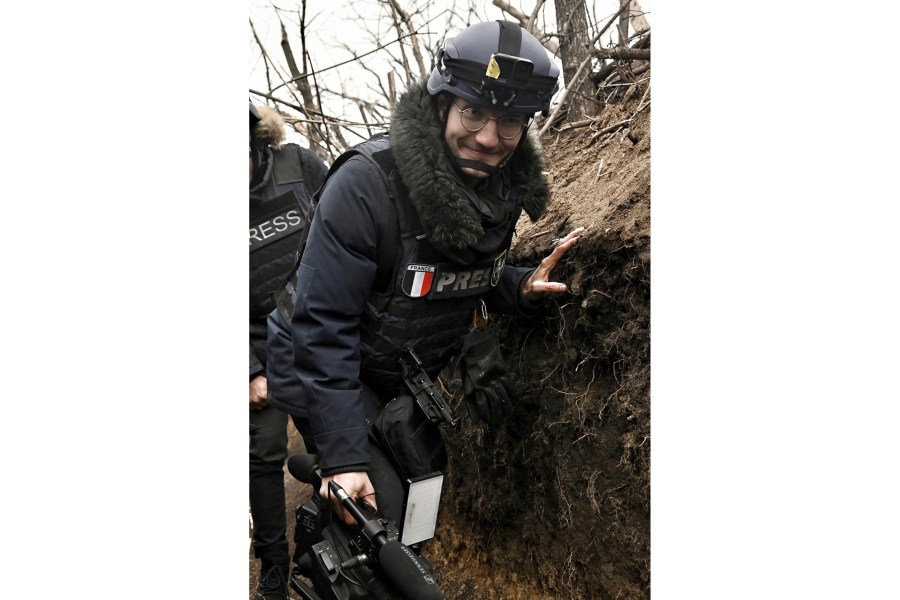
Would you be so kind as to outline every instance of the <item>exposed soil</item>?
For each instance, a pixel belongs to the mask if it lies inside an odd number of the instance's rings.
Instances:
[[[450,457],[436,537],[425,544],[424,553],[437,568],[446,600],[594,599],[605,600],[648,600],[650,587],[650,108],[635,112],[642,101],[649,103],[649,71],[616,102],[606,106],[598,123],[544,137],[553,198],[549,212],[536,223],[521,219],[509,264],[536,264],[552,249],[552,241],[579,226],[589,228],[558,269],[555,279],[569,283],[571,294],[553,301],[545,315],[532,323],[500,316],[493,323],[518,386],[519,401],[515,415],[506,426],[489,431],[464,417],[460,426],[445,436]],[[290,537],[293,531],[293,507],[307,498],[311,488],[286,476]],[[454,372],[441,376],[458,415],[465,415]],[[597,131],[635,115],[628,130],[598,136]],[[258,573],[250,550],[250,590],[252,596]],[[292,452],[302,448],[302,441],[292,432]]]
[[[462,429],[448,439],[451,461],[437,537],[425,551],[440,571],[447,600],[594,599],[648,600],[650,576],[650,160],[649,108],[637,115],[627,135],[620,131],[605,143],[586,127],[545,139],[553,198],[552,209],[537,224],[522,220],[510,264],[535,264],[550,252],[551,241],[580,225],[589,228],[568,255],[556,278],[569,284],[572,294],[556,301],[543,319],[530,323],[501,316],[497,330],[517,382],[520,399],[514,419],[504,428],[488,432],[464,420]],[[632,116],[649,83],[632,86],[622,103],[607,105],[596,131]]]

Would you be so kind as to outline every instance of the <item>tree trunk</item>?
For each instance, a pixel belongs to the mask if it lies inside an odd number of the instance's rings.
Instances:
[[[639,0],[632,0],[630,9],[631,19],[631,26],[635,32],[639,32],[649,30],[650,26],[646,18],[643,14],[643,10],[638,1]]]
[[[584,0],[555,0],[555,9],[560,42],[559,47],[565,85],[572,86],[572,81],[581,64],[590,52],[590,36],[588,31],[587,12]],[[567,121],[576,121],[597,115],[598,105],[593,101],[594,89],[589,78],[583,77],[581,82],[574,82],[574,86],[568,96],[568,104]]]

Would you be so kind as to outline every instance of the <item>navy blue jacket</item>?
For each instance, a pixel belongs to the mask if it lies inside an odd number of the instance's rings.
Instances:
[[[314,216],[307,245],[298,273],[298,293],[290,328],[275,310],[269,317],[269,364],[268,373],[270,402],[291,414],[307,418],[314,434],[321,467],[333,473],[344,469],[364,470],[369,458],[367,432],[380,404],[389,398],[381,399],[360,382],[359,322],[373,287],[384,285],[392,273],[397,252],[398,222],[395,206],[387,195],[380,175],[367,159],[357,156],[350,159],[327,180]],[[486,298],[492,311],[532,315],[536,306],[524,299],[520,291],[533,269],[506,265],[498,284]]]

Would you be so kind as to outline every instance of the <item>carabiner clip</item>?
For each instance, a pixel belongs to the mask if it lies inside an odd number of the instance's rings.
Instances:
[[[487,327],[489,323],[489,314],[486,307],[486,304],[483,299],[480,302],[480,307],[476,307],[473,311],[472,328],[474,330],[484,331]],[[480,316],[480,322],[478,321]]]

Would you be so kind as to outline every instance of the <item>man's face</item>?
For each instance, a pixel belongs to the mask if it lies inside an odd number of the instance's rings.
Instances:
[[[455,157],[477,161],[493,166],[499,165],[516,147],[522,135],[525,116],[520,114],[480,107],[457,98],[452,98],[452,102],[447,107],[448,115],[445,132],[445,139],[451,152]],[[461,167],[463,173],[474,178],[487,178],[489,174],[477,169]],[[501,136],[498,127],[504,129],[503,133],[508,136],[511,130],[516,130],[511,120],[518,120],[520,124],[514,136],[508,139]],[[474,132],[469,130],[477,127],[484,118],[488,119],[481,129]],[[505,118],[506,124],[502,127],[497,119]],[[467,115],[459,112],[467,109],[471,109]]]

